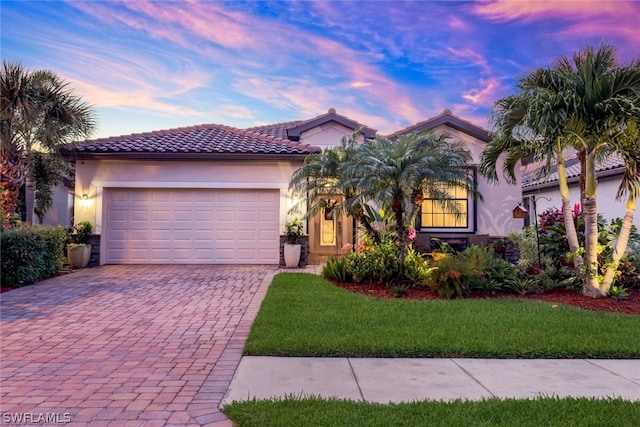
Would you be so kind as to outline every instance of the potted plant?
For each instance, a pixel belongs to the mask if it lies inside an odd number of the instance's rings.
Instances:
[[[303,233],[303,224],[299,217],[285,223],[285,230],[286,242],[284,245],[284,258],[286,267],[291,268],[298,267],[300,260],[301,250],[301,246],[298,242]]]
[[[495,253],[501,254],[505,253],[508,246],[509,242],[507,239],[499,238],[495,240],[494,240],[492,244]]]
[[[72,228],[71,241],[67,246],[67,256],[69,264],[73,268],[85,268],[89,262],[91,254],[91,246],[88,242],[89,236],[93,229],[92,223],[88,221],[81,221]]]

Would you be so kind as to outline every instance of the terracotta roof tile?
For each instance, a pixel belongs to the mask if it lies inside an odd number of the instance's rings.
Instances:
[[[547,186],[552,184],[558,182],[559,176],[557,170],[557,165],[553,164],[548,176],[541,175],[542,167],[535,168],[529,171],[524,171],[522,175],[522,188],[535,188],[543,186]],[[600,176],[609,175],[623,169],[624,165],[621,159],[616,156],[611,156],[599,162],[596,168],[596,173]],[[567,179],[571,182],[580,177],[580,165],[577,157],[572,157],[565,160],[565,163]]]
[[[261,154],[268,155],[272,154],[287,155],[307,154],[319,151],[316,147],[298,143],[252,130],[244,130],[222,125],[209,124],[114,137],[85,141],[78,144],[72,151],[78,154],[137,153],[152,153],[201,154],[206,153],[217,154]]]
[[[247,128],[247,130],[255,131],[264,134],[272,136],[283,139],[287,139],[287,129],[293,128],[298,126],[306,122],[306,120],[299,120],[293,121],[272,124]]]

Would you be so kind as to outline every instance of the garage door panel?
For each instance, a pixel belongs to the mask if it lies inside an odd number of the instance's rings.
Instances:
[[[133,202],[149,202],[150,200],[151,194],[144,192],[132,192],[134,193],[130,193],[130,200]]]
[[[275,190],[240,190],[134,189],[109,189],[105,192],[106,210],[106,263],[270,263],[277,263],[279,258],[278,241],[278,215],[279,192]]]
[[[222,203],[228,202],[231,203],[235,201],[235,196],[234,192],[228,191],[230,192],[220,192],[216,193],[216,201]]]

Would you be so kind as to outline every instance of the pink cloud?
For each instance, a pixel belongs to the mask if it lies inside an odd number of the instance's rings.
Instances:
[[[520,18],[533,18],[552,15],[579,16],[589,17],[605,14],[613,16],[623,16],[629,13],[637,13],[637,9],[631,2],[606,0],[596,1],[551,1],[543,0],[539,1],[523,0],[490,0],[481,2],[474,8],[477,13],[496,20],[508,20]]]
[[[462,94],[462,97],[473,104],[486,105],[492,104],[497,99],[497,93],[502,90],[498,79],[492,77],[488,79],[480,79],[478,83],[479,83],[481,87],[468,90]]]
[[[456,49],[452,47],[448,47],[446,50],[455,56],[463,60],[468,62],[473,65],[482,68],[485,73],[490,73],[490,68],[486,59],[475,50],[470,48]]]

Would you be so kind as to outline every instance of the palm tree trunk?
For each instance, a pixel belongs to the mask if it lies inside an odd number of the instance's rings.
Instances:
[[[598,262],[597,258],[598,236],[596,187],[595,164],[595,155],[589,152],[586,159],[585,192],[585,199],[583,209],[583,216],[585,223],[585,251],[586,277],[583,289],[584,294],[592,296],[602,296],[600,289],[598,277]]]
[[[614,247],[611,263],[607,266],[602,283],[600,287],[600,292],[603,294],[607,294],[612,284],[621,259],[626,250],[633,222],[634,215],[637,204],[637,200],[631,195],[628,199],[626,206],[626,210],[618,238]]]
[[[21,185],[26,175],[27,166],[23,161],[24,155],[3,151],[0,161],[0,184],[2,188],[2,192],[0,196],[0,205],[2,216],[2,224],[4,229],[9,228],[13,225],[14,219],[16,212],[18,196]]]
[[[573,255],[573,263],[576,268],[582,265],[583,260],[577,253],[580,246],[579,244],[577,232],[572,212],[569,189],[566,174],[566,169],[561,150],[558,156],[558,174],[560,194],[562,199],[563,211],[565,223],[566,236],[568,241],[569,247]]]
[[[361,224],[364,228],[368,236],[372,239],[375,244],[381,243],[380,233],[372,226],[368,218],[364,214],[364,209],[360,206],[354,210],[351,214],[357,222]]]
[[[399,261],[400,271],[402,274],[404,267],[404,262],[407,251],[407,237],[404,222],[403,214],[402,201],[397,199],[392,202],[392,209],[394,213],[395,217],[396,227],[396,238],[399,245],[400,252],[399,255]]]

